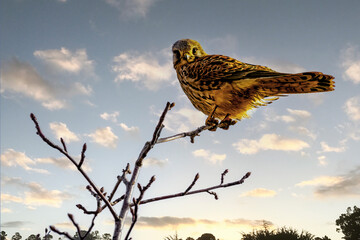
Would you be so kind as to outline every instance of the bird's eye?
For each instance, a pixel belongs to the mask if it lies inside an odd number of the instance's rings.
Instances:
[[[173,53],[173,54],[176,59],[180,59],[180,52],[178,50],[174,50]]]
[[[192,51],[193,55],[194,53],[194,56],[197,50],[197,48],[193,48]]]

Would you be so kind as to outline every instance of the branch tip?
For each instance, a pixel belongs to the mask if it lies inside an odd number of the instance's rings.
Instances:
[[[33,121],[37,121],[36,116],[32,113],[31,112],[30,117]]]
[[[67,152],[67,148],[64,140],[62,139],[64,138],[60,138],[60,140],[63,146],[64,151]]]
[[[194,180],[198,180],[200,176],[199,173],[197,173]]]

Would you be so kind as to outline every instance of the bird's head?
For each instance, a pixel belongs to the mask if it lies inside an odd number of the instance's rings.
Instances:
[[[189,39],[183,39],[176,42],[175,42],[172,48],[173,56],[173,63],[174,67],[184,65],[184,64],[193,62],[196,58],[200,57],[205,56],[207,55],[205,51],[203,50],[201,46],[197,41]]]

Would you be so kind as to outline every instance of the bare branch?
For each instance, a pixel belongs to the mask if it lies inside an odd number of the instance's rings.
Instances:
[[[153,147],[157,142],[160,136],[161,132],[164,127],[163,123],[165,119],[167,113],[175,104],[167,102],[166,106],[164,110],[154,131],[153,136],[151,141],[146,142],[136,161],[130,181],[126,185],[126,189],[125,196],[123,200],[123,204],[119,216],[119,221],[115,221],[115,227],[114,231],[113,238],[115,240],[119,239],[125,220],[126,215],[131,205],[130,200],[132,195],[133,189],[142,166],[143,161],[147,155],[147,154]]]
[[[131,172],[129,163],[128,163],[121,176],[117,176],[117,181],[108,197],[103,187],[99,189],[84,171],[82,166],[85,160],[85,154],[87,147],[86,142],[83,146],[79,163],[71,156],[68,154],[66,145],[64,140],[60,137],[62,148],[50,141],[42,132],[34,114],[29,115],[35,124],[36,132],[41,139],[51,147],[56,149],[68,158],[77,168],[89,184],[86,188],[96,199],[97,203],[97,207],[95,211],[90,211],[80,204],[75,205],[85,213],[83,214],[93,215],[91,224],[84,236],[81,236],[81,230],[79,225],[75,220],[73,214],[68,214],[71,221],[76,228],[78,235],[81,240],[85,239],[94,227],[96,218],[98,214],[108,207],[114,219],[115,225],[113,237],[114,240],[119,240],[124,226],[126,216],[129,210],[132,215],[132,221],[124,240],[131,240],[130,235],[137,221],[139,205],[162,200],[200,193],[207,193],[214,196],[217,201],[218,195],[213,190],[220,188],[224,188],[241,184],[250,176],[250,172],[246,173],[240,180],[224,184],[224,177],[228,172],[227,168],[221,175],[221,180],[219,185],[191,191],[200,177],[198,172],[191,183],[184,192],[143,200],[144,194],[150,187],[155,180],[154,175],[145,186],[137,184],[140,194],[136,199],[132,197],[135,185],[144,160],[151,149],[157,144],[167,142],[186,137],[190,137],[191,143],[194,143],[195,137],[200,135],[201,132],[213,128],[213,126],[202,126],[192,131],[186,132],[163,138],[159,138],[164,127],[164,122],[167,112],[175,105],[168,102],[160,117],[157,125],[154,130],[151,140],[145,143],[136,161],[132,171]],[[112,201],[122,181],[125,186],[125,193],[120,197]],[[51,230],[72,240],[75,239],[67,233],[57,230],[54,226],[50,226]],[[115,212],[113,206],[121,201],[123,201],[119,216]],[[127,174],[131,174],[130,180],[127,179]],[[104,201],[104,206],[101,201]]]
[[[62,232],[55,227],[55,226],[52,225],[48,227],[54,232],[60,235],[62,235],[66,237],[71,240],[73,240],[75,239],[71,236],[70,235],[68,232]]]
[[[64,138],[60,138],[60,140],[63,146],[64,151],[67,152],[66,144],[65,143],[63,139]]]
[[[117,179],[118,180],[115,185],[111,193],[108,198],[109,201],[111,202],[112,199],[119,186],[122,181],[126,180],[125,182],[125,184],[127,180],[126,179],[126,174],[131,174],[130,168],[130,164],[128,162],[127,165],[125,169],[123,169],[123,173],[122,176],[118,176]]]
[[[168,199],[185,196],[186,195],[199,194],[197,193],[209,192],[212,190],[220,188],[224,188],[236,185],[242,184],[251,174],[250,172],[247,172],[240,180],[232,182],[225,184],[221,184],[210,187],[192,191],[190,191],[185,194],[185,192],[182,192],[174,194],[157,197],[149,199],[143,200],[140,203],[140,205],[162,200]]]
[[[225,175],[228,173],[228,169],[226,169],[221,175],[221,184],[223,184]]]
[[[84,161],[85,157],[85,152],[87,148],[87,147],[86,143],[84,143],[81,154],[81,158],[78,165],[78,168],[82,168],[81,167]]]
[[[51,147],[56,149],[64,155],[76,166],[78,170],[83,176],[95,191],[101,198],[104,201],[112,215],[115,220],[119,218],[118,217],[113,208],[111,204],[106,198],[99,190],[97,186],[95,184],[81,167],[81,164],[77,164],[76,162],[67,152],[57,145],[53,143],[43,134],[35,116],[32,112],[30,116],[35,125],[36,131],[37,129],[37,134],[40,136],[43,141],[47,143]],[[84,144],[82,151],[82,158],[85,158],[86,144]]]
[[[171,136],[163,138],[159,138],[156,143],[162,143],[176,140],[181,138],[190,137],[191,144],[192,143],[194,143],[194,139],[196,136],[200,136],[200,134],[201,132],[209,129],[213,127],[212,126],[208,126],[204,125],[192,131],[186,132],[185,132]]]
[[[96,192],[93,191],[91,186],[89,185],[87,185],[86,188],[90,193],[90,194],[96,198],[97,195]]]
[[[218,200],[218,196],[216,192],[209,191],[205,191],[208,193],[209,193],[209,194],[214,196],[215,200]]]
[[[78,234],[80,239],[82,239],[80,226],[77,224],[75,220],[73,215],[69,213],[68,216],[71,221],[75,227],[76,227],[77,231]]]
[[[198,180],[200,176],[199,177],[199,173],[198,172],[195,176],[193,181],[189,186],[184,192],[183,194],[185,195],[186,194],[190,191],[195,184],[197,180]]]
[[[140,192],[140,194],[136,201],[134,197],[133,200],[132,206],[135,208],[130,207],[130,209],[132,216],[132,222],[126,235],[125,240],[128,240],[130,236],[130,234],[135,225],[137,221],[138,215],[138,208],[139,204],[143,198],[144,194],[149,188],[154,181],[156,180],[155,176],[152,176],[148,183],[145,187],[143,187],[139,184],[138,183],[138,188]]]

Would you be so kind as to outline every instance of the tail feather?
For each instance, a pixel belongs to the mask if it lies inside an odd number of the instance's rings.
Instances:
[[[322,92],[333,91],[335,86],[333,81],[334,77],[330,75],[326,75],[320,72],[303,72],[305,73],[292,74],[275,77],[258,79],[258,80],[263,92],[268,96],[278,96],[284,94],[297,94],[318,92]]]

